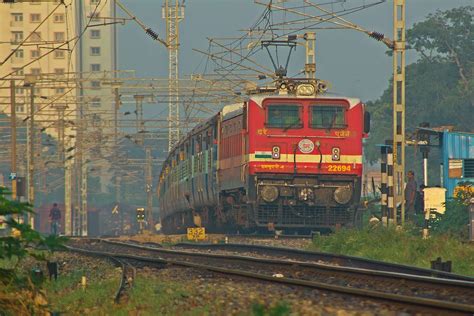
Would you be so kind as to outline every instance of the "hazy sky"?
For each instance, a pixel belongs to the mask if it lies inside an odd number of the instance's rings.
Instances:
[[[387,86],[392,71],[392,59],[385,54],[386,46],[358,32],[347,30],[324,30],[317,33],[317,77],[331,82],[333,92],[358,97],[365,101],[379,97]],[[185,20],[180,24],[181,35],[180,73],[189,74],[195,71],[203,56],[191,50],[193,48],[207,49],[207,37],[227,36],[236,35],[236,30],[250,27],[262,12],[264,7],[254,4],[252,0],[186,0]],[[167,77],[167,52],[165,48],[152,40],[134,23],[129,22],[123,26],[119,26],[119,65],[121,69],[135,69],[139,77]],[[370,30],[375,30],[392,37],[392,1],[388,0],[384,3],[349,16],[350,20]],[[407,19],[408,27],[425,18],[429,13],[461,6],[474,5],[474,0],[407,0]],[[122,2],[144,22],[164,38],[165,34],[165,25],[161,15],[161,6],[164,1],[158,0],[123,0]],[[362,4],[365,0],[346,0],[348,4]],[[411,53],[408,61],[413,61],[414,57]],[[119,9],[119,15],[124,16]],[[304,67],[302,61],[300,67]],[[374,2],[367,0],[366,3]]]

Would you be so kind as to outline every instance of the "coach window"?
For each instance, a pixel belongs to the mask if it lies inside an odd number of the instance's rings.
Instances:
[[[197,134],[196,152],[199,153],[202,151],[202,136],[200,133],[198,136]]]
[[[310,127],[313,128],[323,129],[342,128],[346,128],[346,119],[345,114],[346,110],[343,105],[327,105],[320,104],[311,106],[310,115]]]
[[[272,128],[294,129],[303,127],[302,120],[302,106],[295,104],[272,104],[267,106],[267,115],[266,126]]]
[[[211,148],[212,144],[212,130],[213,129],[209,128],[206,135],[207,137],[207,143],[206,150],[210,150],[208,149]]]

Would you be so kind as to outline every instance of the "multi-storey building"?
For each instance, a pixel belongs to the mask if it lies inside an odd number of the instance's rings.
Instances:
[[[16,79],[16,111],[18,116],[27,116],[30,100],[29,94],[31,89],[23,80],[27,75],[28,81],[34,83],[34,100],[37,122],[45,127],[49,126],[47,121],[56,116],[59,107],[63,107],[70,114],[74,113],[75,107],[74,97],[76,93],[74,86],[64,80],[65,73],[76,72],[75,52],[70,50],[66,42],[74,33],[75,17],[74,10],[70,7],[60,6],[56,3],[50,2],[32,2],[26,3],[3,4],[0,8],[0,77],[0,105],[0,111],[10,113],[10,100],[9,79]],[[53,75],[60,80],[44,80],[44,78],[51,78]],[[57,135],[53,127],[46,132]],[[54,51],[54,47],[60,47]]]
[[[65,5],[57,1],[42,1],[7,4],[0,5],[0,79],[18,79],[21,85],[16,88],[17,114],[21,116],[26,114],[30,100],[27,88],[23,86],[23,79],[26,74],[35,79],[35,105],[38,109],[38,121],[49,120],[65,108],[65,115],[75,115],[80,108],[99,115],[102,120],[112,112],[113,100],[111,87],[102,85],[103,80],[112,76],[116,67],[116,26],[112,23],[115,16],[115,1],[85,0],[68,0]],[[9,80],[0,80],[0,111],[9,113],[10,92],[7,88],[9,84]],[[58,134],[52,129],[46,131],[54,135]]]
[[[93,120],[97,123],[113,119],[114,100],[111,86],[103,85],[104,81],[110,82],[116,68],[116,28],[114,24],[115,10],[115,0],[93,0],[33,0],[28,2],[21,2],[9,4],[0,4],[0,112],[10,114],[11,93],[9,88],[11,80],[15,80],[16,112],[19,118],[29,117],[31,100],[34,104],[36,130],[46,133],[57,139],[66,167],[65,181],[67,182],[73,161],[64,157],[64,153],[71,155],[69,148],[80,147],[74,144],[78,131],[88,130],[89,122]],[[80,205],[79,201],[72,201],[66,192],[65,201],[67,227],[71,227],[71,204]],[[80,153],[83,159],[90,156],[91,139],[84,135]],[[35,161],[37,167],[44,166],[43,162]],[[64,184],[70,191],[71,183]],[[107,133],[107,129],[100,132]]]

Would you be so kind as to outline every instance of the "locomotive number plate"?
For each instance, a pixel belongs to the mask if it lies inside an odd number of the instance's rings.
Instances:
[[[187,239],[190,240],[205,240],[206,238],[205,228],[203,227],[197,227],[193,228],[187,228]]]
[[[298,145],[299,150],[303,153],[308,154],[312,152],[313,152],[315,144],[310,140],[308,139],[304,139],[300,141]]]
[[[351,165],[345,165],[339,164],[337,165],[329,165],[328,168],[328,172],[349,172],[353,169],[351,169]]]

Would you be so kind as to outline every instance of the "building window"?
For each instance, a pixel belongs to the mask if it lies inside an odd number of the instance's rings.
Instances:
[[[58,75],[64,75],[65,71],[65,69],[63,68],[55,68],[54,71],[55,74]]]
[[[94,97],[91,101],[91,106],[94,107],[100,107],[101,105],[101,98],[97,97],[95,99]]]
[[[464,169],[463,176],[465,178],[474,178],[474,159],[464,159],[464,163],[463,168]]]
[[[100,81],[91,81],[91,88],[96,89],[98,89],[102,86],[101,85]]]
[[[63,42],[65,39],[65,33],[63,32],[54,32],[54,40],[57,42]]]
[[[14,43],[18,43],[22,41],[23,41],[23,32],[21,31],[14,31],[16,32],[12,32],[12,40]]]
[[[64,23],[65,17],[63,13],[57,13],[59,14],[54,14],[54,23]]]
[[[41,94],[41,88],[34,88],[34,93],[36,96],[40,96]],[[36,104],[37,108],[36,110],[38,111],[39,107],[38,109],[39,106],[37,105]]]
[[[30,41],[34,42],[38,42],[41,41],[41,33],[39,32],[34,32],[31,34]]]
[[[90,47],[90,52],[91,56],[100,56],[101,52],[101,51],[100,47]]]
[[[97,72],[101,70],[101,65],[99,64],[91,64],[91,71],[96,72]]]
[[[23,14],[21,13],[12,13],[11,16],[12,16],[12,20],[15,22],[23,22]]]
[[[91,30],[90,34],[90,38],[93,39],[99,39],[101,36],[100,30]]]
[[[31,70],[31,74],[34,75],[40,75],[41,73],[41,69],[39,68],[32,68]]]
[[[15,88],[15,94],[18,95],[23,95],[25,93],[24,88]]]
[[[41,20],[41,15],[38,13],[34,13],[30,14],[30,22],[33,23],[39,23]]]
[[[39,49],[37,50],[32,50],[31,53],[31,58],[35,59],[39,57],[40,55],[40,51]]]
[[[22,76],[24,75],[24,69],[22,68],[12,68],[12,69],[15,73],[15,75]]]
[[[55,91],[56,94],[64,94],[65,92],[65,88],[56,88]]]
[[[65,54],[63,50],[55,50],[54,57],[58,59],[63,59],[65,58]]]
[[[17,104],[16,107],[16,112],[20,113],[24,113],[25,109],[23,104]]]
[[[14,56],[16,58],[24,58],[24,53],[23,49],[19,49],[15,51]]]

